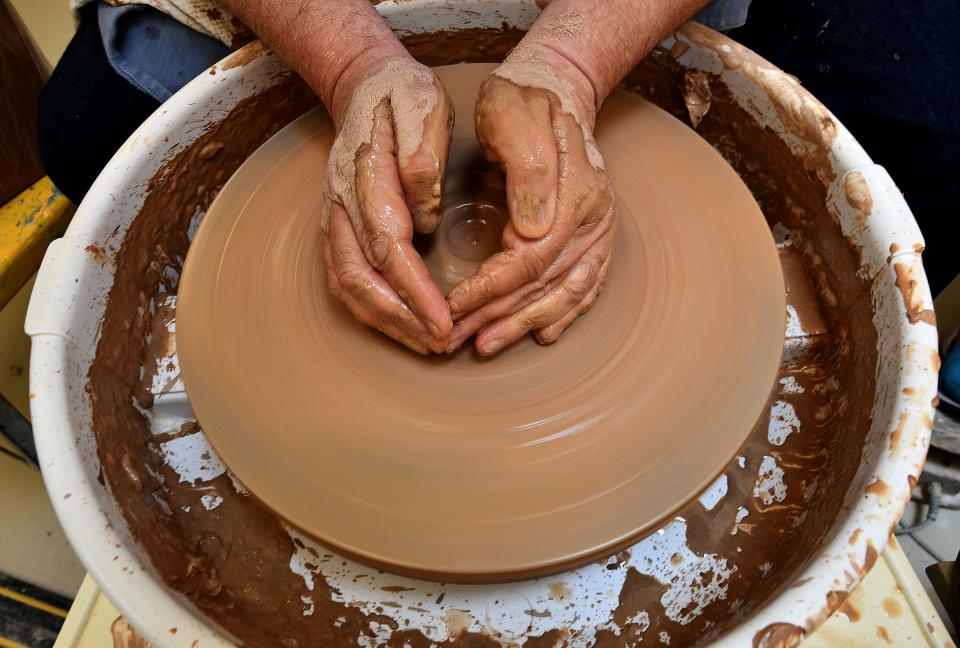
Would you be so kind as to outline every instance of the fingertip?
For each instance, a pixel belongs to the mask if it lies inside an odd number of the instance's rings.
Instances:
[[[438,341],[441,345],[445,346],[451,334],[453,326],[452,320],[449,316],[438,321],[431,319],[426,319],[425,323],[433,338]]]
[[[505,340],[497,339],[482,345],[478,343],[477,349],[481,356],[488,357],[494,355],[506,346],[507,342]]]
[[[479,354],[485,357],[492,356],[513,342],[513,340],[495,335],[486,334],[482,331],[477,337],[475,345]]]
[[[548,326],[550,327],[545,327],[535,332],[534,337],[538,344],[542,346],[547,346],[556,342],[563,330],[562,328],[559,329],[554,326]]]
[[[456,320],[462,317],[466,310],[463,303],[464,299],[463,294],[464,292],[460,285],[453,288],[447,297],[447,303],[452,319]]]
[[[432,204],[426,206],[416,205],[411,208],[411,212],[414,228],[418,233],[428,235],[434,233],[439,226],[442,220],[442,216],[441,205],[431,200]]]
[[[431,354],[431,349],[419,343],[404,342],[404,345],[418,354],[422,356],[427,356]]]

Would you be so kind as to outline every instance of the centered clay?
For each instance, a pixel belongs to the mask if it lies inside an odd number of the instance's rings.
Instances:
[[[176,339],[186,388],[201,425],[223,460],[256,496],[298,527],[346,554],[397,572],[451,581],[507,580],[567,569],[627,545],[697,495],[729,462],[756,423],[773,388],[784,340],[785,304],[782,272],[770,231],[748,189],[717,152],[682,123],[635,95],[618,90],[605,104],[595,133],[618,196],[619,228],[609,280],[596,305],[549,348],[526,339],[489,359],[479,358],[469,347],[451,356],[420,357],[360,324],[328,293],[320,256],[322,173],[334,134],[326,114],[317,109],[289,125],[248,159],[216,198],[191,245],[179,290]],[[444,225],[421,249],[437,283],[446,291],[495,249],[504,219],[502,179],[481,159],[470,118],[480,82],[493,66],[473,64],[437,68],[459,115],[448,166]]]

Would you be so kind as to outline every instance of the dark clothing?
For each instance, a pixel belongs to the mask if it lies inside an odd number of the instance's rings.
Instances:
[[[79,202],[113,154],[142,122],[165,100],[200,73],[231,51],[219,41],[195,31],[156,9],[145,5],[112,6],[100,1],[83,6],[79,28],[40,96],[40,151],[48,173],[60,189],[74,202]]]
[[[139,125],[160,106],[160,102],[137,89],[114,71],[107,59],[98,27],[96,4],[89,4],[81,10],[79,27],[39,96],[39,141],[41,158],[51,179],[70,200],[78,204],[108,161]]]
[[[960,182],[960,124],[955,113],[960,101],[960,49],[955,38],[960,31],[960,0],[886,0],[877,3],[864,0],[757,0],[752,4],[746,24],[729,35],[797,78],[838,117],[875,161],[886,168],[906,198],[928,245],[923,257],[927,275],[935,296],[960,272]]]

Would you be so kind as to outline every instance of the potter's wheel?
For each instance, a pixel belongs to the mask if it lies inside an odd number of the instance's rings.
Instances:
[[[626,545],[700,492],[723,468],[749,434],[771,390],[783,345],[785,306],[781,270],[769,230],[747,188],[716,152],[687,127],[634,95],[615,92],[601,113],[597,135],[619,198],[619,231],[607,287],[595,307],[549,348],[527,339],[486,360],[465,349],[453,356],[422,358],[359,324],[328,294],[320,256],[321,177],[333,131],[321,110],[303,116],[265,144],[237,171],[210,209],[189,251],[177,305],[178,346],[184,379],[195,413],[223,460],[256,496],[297,526],[343,552],[386,569],[446,580],[479,581],[515,578],[565,569]],[[477,249],[492,245],[488,230],[504,218],[498,175],[479,162],[471,118],[477,86],[491,66],[475,64],[438,68],[459,115],[448,173],[445,221],[425,259],[444,290],[477,263],[482,254],[464,255],[463,237]]]

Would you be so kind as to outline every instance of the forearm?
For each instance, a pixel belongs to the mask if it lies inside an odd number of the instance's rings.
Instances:
[[[336,122],[340,123],[352,89],[351,79],[361,70],[377,60],[393,56],[406,56],[406,52],[369,0],[302,0],[296,3],[285,0],[219,0],[223,5],[248,26],[302,76],[320,97]]]
[[[544,10],[525,38],[522,47],[546,48],[561,56],[575,66],[591,85],[597,109],[608,95],[637,63],[665,37],[707,4],[709,0],[618,0],[614,2],[600,2],[581,0],[553,0]]]

